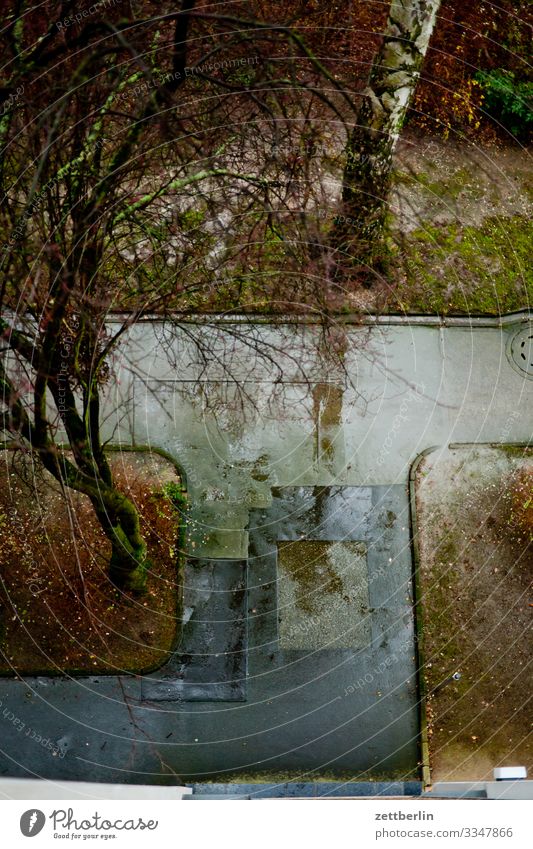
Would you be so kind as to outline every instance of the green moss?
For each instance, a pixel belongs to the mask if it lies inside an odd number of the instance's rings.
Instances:
[[[472,172],[467,168],[459,168],[445,179],[432,180],[430,173],[422,172],[415,174],[399,171],[395,175],[395,183],[415,187],[423,187],[429,194],[446,202],[455,201],[467,189],[469,197],[483,197],[483,191],[472,186]]]
[[[327,558],[327,549],[329,544],[321,541],[307,540],[278,542],[278,550],[282,559],[284,569],[290,576],[297,586],[296,597],[296,603],[303,610],[311,614],[315,612],[315,606],[317,599],[317,592],[319,588],[321,597],[325,594],[343,594],[344,590],[343,582]]]
[[[444,537],[438,548],[438,559],[446,568],[451,563],[455,563],[458,555],[453,535],[449,535]]]
[[[441,631],[446,611],[454,594],[458,579],[458,572],[455,564],[460,556],[453,533],[445,533],[440,542],[434,554],[434,561],[430,582],[423,594],[423,612],[425,629],[431,634],[437,634]],[[454,663],[460,652],[459,635],[453,634],[447,640],[439,643],[439,659],[437,664],[434,663],[428,676],[428,685],[429,689],[437,683],[433,678],[435,671],[438,679],[442,665]],[[440,517],[439,522],[444,518]]]
[[[525,445],[499,445],[495,446],[500,450],[511,456],[514,456],[522,458],[533,456],[533,448]]]
[[[429,225],[412,233],[407,244],[397,258],[397,274],[405,278],[388,304],[388,308],[433,314],[462,313],[485,314],[501,314],[525,308],[533,302],[533,275],[530,268],[531,238],[529,220],[522,215],[504,219],[495,218],[487,219],[481,227],[461,227],[457,222],[441,227]]]
[[[205,211],[196,209],[190,209],[185,211],[184,211],[175,216],[176,220],[180,225],[182,229],[187,232],[192,230],[196,230],[205,224],[206,218]]]
[[[358,781],[371,782],[388,782],[396,780],[417,780],[419,776],[416,770],[410,771],[400,768],[389,772],[377,773],[367,771],[358,773],[345,770],[303,771],[267,771],[251,773],[243,772],[236,772],[231,774],[223,773],[195,783],[208,785],[213,783],[242,784],[260,784],[265,783],[280,784],[294,782],[308,782],[312,783],[346,781],[354,782]]]
[[[176,544],[170,548],[169,553],[170,557],[176,557],[178,562],[181,558],[181,552],[183,552],[185,547],[185,537],[186,515],[188,503],[186,492],[181,481],[167,481],[159,491],[153,493],[152,498],[156,503],[156,510],[161,517],[166,514],[157,507],[157,500],[162,499],[171,507],[177,530]]]

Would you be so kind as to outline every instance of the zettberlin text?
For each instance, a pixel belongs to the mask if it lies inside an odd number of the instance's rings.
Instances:
[[[434,814],[423,811],[418,811],[411,813],[405,813],[401,811],[393,811],[395,812],[379,813],[375,813],[375,820],[434,820]]]

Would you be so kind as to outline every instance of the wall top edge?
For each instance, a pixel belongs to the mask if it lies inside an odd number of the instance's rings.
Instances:
[[[401,326],[456,327],[500,327],[533,321],[533,310],[524,309],[520,311],[494,316],[475,316],[453,315],[448,316],[428,315],[365,315],[351,314],[329,317],[332,324],[355,326]],[[214,324],[255,324],[270,325],[305,324],[319,326],[321,322],[319,317],[284,314],[273,316],[246,314],[231,314],[211,314],[183,317],[176,316],[176,323],[181,324],[209,325]],[[148,314],[136,320],[135,323],[168,323],[172,317]],[[109,312],[109,321],[118,323],[128,319],[128,314],[119,312]]]

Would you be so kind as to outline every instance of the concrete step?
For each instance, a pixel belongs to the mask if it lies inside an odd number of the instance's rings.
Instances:
[[[308,782],[260,783],[226,784],[220,783],[196,784],[192,785],[192,794],[186,799],[246,799],[275,798],[336,798],[379,797],[397,797],[420,796],[422,791],[422,783],[418,781],[394,782]]]

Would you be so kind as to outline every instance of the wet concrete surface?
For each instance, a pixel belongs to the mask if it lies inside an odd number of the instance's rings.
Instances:
[[[360,778],[414,776],[418,762],[418,716],[407,485],[410,465],[421,450],[454,442],[522,442],[530,439],[533,381],[517,372],[505,356],[511,339],[524,325],[524,315],[502,326],[385,326],[350,329],[345,362],[352,379],[349,385],[337,371],[312,362],[305,382],[289,356],[279,383],[263,361],[252,369],[246,346],[237,354],[255,401],[243,410],[236,403],[227,373],[213,366],[196,374],[192,347],[177,334],[175,359],[171,364],[159,343],[157,327],[140,322],[132,331],[103,415],[112,441],[156,446],[169,452],[183,468],[190,496],[189,553],[204,562],[206,574],[192,590],[193,609],[183,645],[167,669],[143,679],[135,676],[65,679],[0,680],[0,774],[139,783],[169,783],[244,772],[308,770],[349,773]],[[277,561],[280,548],[300,542],[320,544],[311,567],[326,586],[318,613],[309,608],[309,592],[297,593],[300,612],[280,612]],[[292,331],[254,329],[290,355]],[[342,577],[351,553],[361,592],[352,596]],[[334,544],[346,546],[337,573],[324,565]],[[318,642],[321,620],[334,638]]]
[[[240,770],[305,770],[350,771],[369,775],[414,775],[417,765],[417,700],[413,638],[411,573],[406,488],[400,487],[289,488],[276,490],[269,512],[257,511],[251,517],[246,599],[248,609],[247,632],[235,628],[243,600],[243,562],[230,560],[207,564],[196,574],[202,578],[187,597],[194,607],[189,621],[201,626],[187,632],[174,660],[162,671],[143,679],[134,677],[66,680],[27,679],[23,682],[0,681],[2,704],[24,723],[52,741],[54,752],[12,725],[2,765],[5,774],[136,782],[173,782],[174,774],[186,779],[228,774]],[[366,544],[367,638],[360,648],[323,647],[293,650],[280,647],[276,563],[278,542],[302,538],[347,543],[352,540]],[[350,626],[344,616],[338,625],[359,628],[359,620]]]
[[[183,630],[171,660],[157,671],[142,680],[142,700],[147,701],[242,701],[246,699],[246,682],[247,658],[246,561],[210,561],[189,559],[185,565],[183,587]]]

